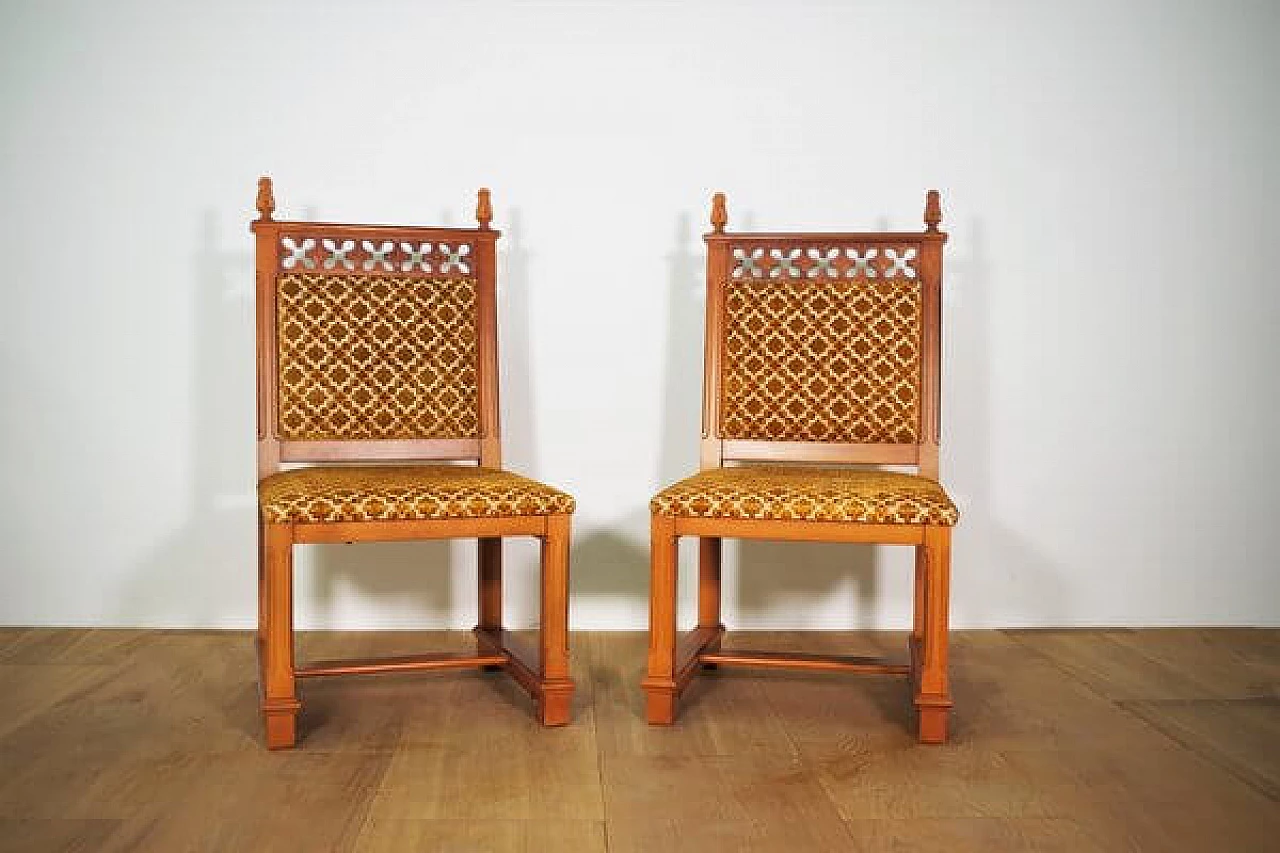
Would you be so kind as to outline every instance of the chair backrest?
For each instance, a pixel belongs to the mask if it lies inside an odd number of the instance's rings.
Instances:
[[[275,472],[283,462],[463,460],[494,467],[501,466],[496,329],[495,243],[500,233],[490,228],[492,213],[489,190],[480,189],[476,228],[426,227],[279,221],[273,218],[275,203],[270,178],[261,178],[257,198],[259,217],[250,226],[256,237],[258,443],[259,477]]]
[[[726,232],[727,216],[723,193],[714,195],[711,233],[707,234],[707,315],[701,464],[705,470],[734,460],[915,465],[923,476],[938,477],[942,248],[947,236],[937,228],[941,220],[939,194],[931,190],[926,197],[924,232],[764,233]]]

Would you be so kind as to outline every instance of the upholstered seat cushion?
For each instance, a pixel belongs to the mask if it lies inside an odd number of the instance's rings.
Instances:
[[[652,513],[680,517],[955,525],[959,512],[938,482],[923,477],[899,473],[841,468],[794,466],[744,466],[706,470],[666,488],[651,500]]]
[[[574,512],[575,502],[571,495],[508,471],[471,466],[449,465],[362,466],[309,467],[284,471],[264,478],[258,486],[261,517],[267,522],[317,522],[475,518],[544,515]]]

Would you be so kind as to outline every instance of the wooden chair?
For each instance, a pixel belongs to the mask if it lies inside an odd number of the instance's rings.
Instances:
[[[568,668],[567,631],[569,537],[572,496],[501,469],[496,330],[495,243],[489,191],[479,191],[476,229],[276,221],[271,180],[261,178],[257,197],[256,244],[259,521],[259,656],[262,703],[268,748],[289,748],[296,742],[297,678],[465,667],[505,668],[535,699],[543,725],[567,724],[573,687]],[[292,620],[292,548],[294,544],[428,539],[474,537],[479,541],[479,618],[474,655],[433,654],[403,658],[322,662],[295,666]],[[527,535],[541,539],[541,648],[528,651],[502,628],[502,538]],[[282,463],[319,463],[282,470]]]
[[[702,666],[784,667],[912,676],[921,742],[944,743],[950,706],[947,661],[950,532],[958,512],[939,484],[940,295],[943,244],[939,195],[927,194],[923,233],[727,233],[724,194],[714,195],[708,247],[704,411],[700,472],[663,490],[651,502],[651,616],[648,673],[643,682],[650,724],[672,724],[678,696]],[[914,614],[907,665],[866,658],[723,650],[720,609],[722,537],[911,545],[916,547]],[[700,537],[697,629],[680,638],[676,629],[677,538]],[[864,466],[912,466],[917,474],[896,473]]]

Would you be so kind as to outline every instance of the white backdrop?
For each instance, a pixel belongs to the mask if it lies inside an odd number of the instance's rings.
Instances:
[[[254,617],[252,246],[248,229],[258,174],[275,176],[280,215],[431,224],[470,221],[476,187],[492,186],[504,260],[501,327],[507,463],[576,494],[572,621],[579,628],[642,628],[647,622],[647,498],[696,466],[701,350],[701,240],[711,191],[727,191],[732,223],[757,227],[918,227],[926,187],[941,189],[948,232],[943,477],[963,509],[955,546],[954,621],[958,626],[1280,624],[1280,581],[1272,528],[1277,519],[1280,287],[1269,248],[1280,197],[1279,5],[1265,2],[559,4],[82,2],[0,2],[0,257],[4,258],[0,623],[47,625],[248,626]],[[908,554],[834,546],[748,545],[732,551],[725,612],[731,627],[903,626],[909,620]],[[309,548],[299,563],[300,625],[358,627],[469,626],[475,622],[473,548],[465,543]],[[509,545],[509,618],[524,624],[536,614],[533,546]]]

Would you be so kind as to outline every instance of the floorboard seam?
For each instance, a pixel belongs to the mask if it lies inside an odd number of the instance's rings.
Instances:
[[[754,686],[760,695],[766,708],[774,717],[796,759],[806,770],[812,774],[837,819],[842,831],[851,845],[856,845],[857,840],[849,821],[844,815],[839,804],[826,784],[820,767],[809,760],[793,737],[786,722],[787,716],[781,713],[772,701],[768,692],[757,682]]]
[[[1219,768],[1241,783],[1270,800],[1276,801],[1277,797],[1274,793],[1261,787],[1253,780],[1240,774],[1218,751],[1210,747],[1199,748],[1167,730],[1127,705],[1141,700],[1118,700],[1107,695],[1085,679],[1078,676],[1051,656],[1018,638],[1015,634],[1001,631],[1008,637],[1058,670],[1093,694],[1142,723],[1145,727],[1155,732],[1181,748]],[[1142,655],[1157,666],[1167,668],[1164,664]],[[1213,699],[1181,701],[1222,701]],[[1160,700],[1150,700],[1153,705]]]
[[[1129,704],[1137,705],[1142,703],[1137,700],[1115,701],[1114,703],[1160,733],[1179,744],[1184,749],[1200,757],[1222,770],[1272,801],[1280,801],[1278,792],[1254,779],[1241,774],[1234,764],[1217,750],[1211,747],[1199,748],[1193,743],[1188,741],[1175,730],[1171,731],[1156,720],[1147,717],[1136,710],[1128,707]],[[1207,699],[1203,700],[1179,700],[1170,704],[1187,705],[1196,702],[1208,704],[1219,704],[1224,700]],[[1158,701],[1149,701],[1144,704],[1158,705],[1165,704]]]
[[[601,687],[595,680],[594,673],[598,671],[596,665],[597,644],[593,635],[588,634],[588,655],[587,676],[590,681],[591,697],[590,701],[593,733],[597,762],[597,770],[601,801],[601,824],[603,832],[604,852],[609,853],[610,847],[610,830],[604,771],[604,752],[601,741],[599,727],[600,718],[597,700],[601,692]]]

